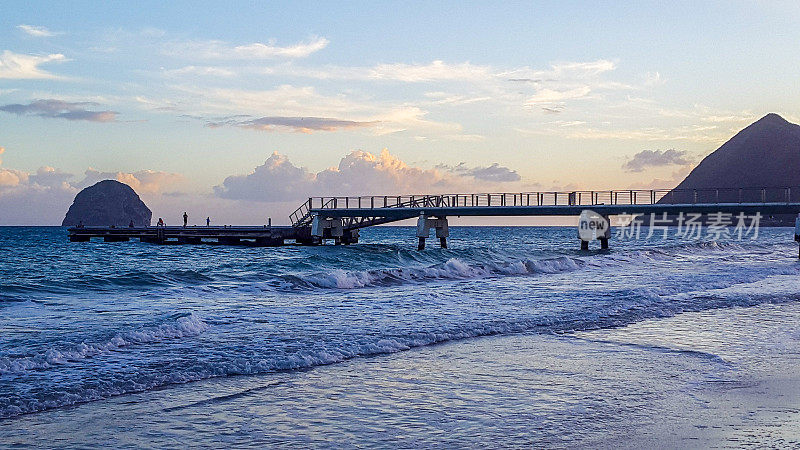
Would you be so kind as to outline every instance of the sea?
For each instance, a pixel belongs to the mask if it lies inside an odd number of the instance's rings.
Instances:
[[[581,251],[575,227],[452,227],[446,250],[433,239],[419,252],[413,227],[376,227],[363,230],[358,245],[258,247],[209,245],[155,245],[135,241],[70,243],[62,227],[0,227],[0,447],[118,448],[211,447],[412,448],[537,447],[560,448],[800,446],[800,260],[791,228],[761,228],[756,236],[703,236],[691,239],[676,234],[611,238],[610,249]]]

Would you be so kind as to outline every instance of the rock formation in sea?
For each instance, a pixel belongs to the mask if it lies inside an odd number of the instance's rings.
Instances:
[[[790,123],[776,113],[770,113],[742,130],[702,160],[674,190],[663,197],[659,203],[726,202],[769,202],[800,201],[800,125]],[[794,216],[769,216],[764,224],[773,225],[794,225]]]
[[[704,159],[675,189],[759,188],[779,188],[800,186],[800,125],[790,123],[777,114],[770,113],[741,131]]]
[[[84,189],[77,194],[63,221],[61,226],[76,226],[80,224],[87,226],[128,226],[132,221],[135,226],[150,226],[152,213],[131,187],[123,183],[113,180],[104,180]]]

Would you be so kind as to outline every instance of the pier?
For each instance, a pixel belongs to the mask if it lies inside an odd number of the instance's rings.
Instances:
[[[182,227],[178,226],[160,227],[105,227],[87,226],[85,227],[72,227],[68,230],[70,242],[88,242],[93,238],[102,240],[106,242],[124,242],[133,239],[137,239],[142,242],[158,244],[204,244],[267,246],[277,246],[284,245],[287,240],[293,240],[300,244],[311,244],[310,228],[297,228],[289,226],[276,227],[272,226],[253,227],[239,226],[192,226]]]
[[[328,240],[345,245],[358,243],[360,229],[409,219],[417,219],[416,234],[419,250],[424,249],[426,241],[434,231],[442,247],[446,247],[449,234],[449,217],[578,216],[589,209],[605,218],[622,214],[640,214],[659,217],[675,216],[679,214],[740,214],[768,216],[773,215],[794,215],[800,212],[800,187],[760,188],[681,190],[629,190],[499,193],[385,196],[311,197],[289,216],[291,226],[244,227],[240,226],[138,227],[73,227],[68,230],[70,242],[85,242],[95,238],[111,243],[133,239],[156,244],[193,244],[208,243],[228,245],[278,246],[293,243],[301,245],[319,245]],[[597,238],[608,248],[608,234]],[[588,241],[582,241],[581,248],[588,248]]]

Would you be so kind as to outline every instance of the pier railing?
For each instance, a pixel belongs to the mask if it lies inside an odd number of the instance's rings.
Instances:
[[[800,186],[796,187],[769,187],[747,188],[625,190],[600,190],[492,193],[383,196],[355,196],[311,197],[290,215],[291,224],[301,226],[310,223],[312,210],[329,209],[425,208],[460,207],[512,207],[620,205],[692,204],[738,203],[783,203],[800,202]]]

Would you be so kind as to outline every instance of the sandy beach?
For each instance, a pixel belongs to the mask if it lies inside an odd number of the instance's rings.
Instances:
[[[300,446],[323,447],[379,446],[406,447],[475,447],[479,444],[508,447],[699,448],[758,446],[790,447],[800,445],[800,325],[796,320],[800,305],[789,303],[680,314],[672,318],[649,320],[622,328],[553,335],[519,334],[458,341],[297,372],[207,380],[4,420],[2,438],[7,445],[76,447],[103,445],[118,447],[215,446]]]

